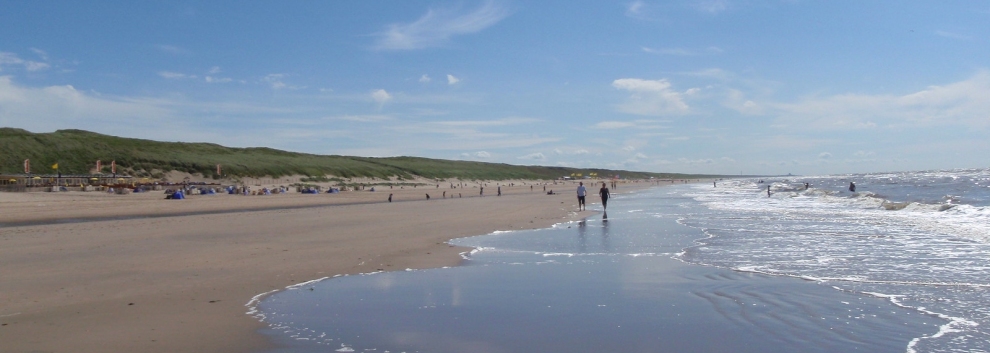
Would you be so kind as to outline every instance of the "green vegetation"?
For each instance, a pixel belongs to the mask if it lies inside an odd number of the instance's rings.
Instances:
[[[511,165],[507,164],[444,160],[414,157],[399,157],[377,158],[297,153],[265,148],[231,148],[209,143],[178,143],[116,137],[80,130],[61,130],[51,133],[32,133],[21,129],[0,128],[0,173],[23,174],[22,162],[30,158],[33,174],[53,173],[51,166],[57,162],[62,174],[87,174],[95,172],[95,160],[103,160],[102,173],[110,173],[110,161],[115,160],[119,173],[140,177],[160,178],[164,172],[179,171],[215,179],[245,177],[277,177],[293,175],[307,176],[304,182],[341,181],[345,178],[361,177],[411,179],[417,176],[436,179],[457,178],[464,180],[553,179],[574,173],[586,175],[596,173],[600,178],[618,174],[625,178],[700,178],[713,176],[664,173],[652,173],[617,170]],[[221,164],[223,176],[216,175],[216,164]]]

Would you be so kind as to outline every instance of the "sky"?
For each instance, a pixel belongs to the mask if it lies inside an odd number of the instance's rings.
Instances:
[[[207,142],[234,147],[268,147],[304,153],[383,157],[409,156],[515,164],[734,175],[799,174],[804,175],[990,167],[990,3],[982,1],[906,1],[702,0],[642,1],[544,0],[418,1],[28,1],[0,0],[0,126],[39,132],[80,129],[118,136],[162,141]]]

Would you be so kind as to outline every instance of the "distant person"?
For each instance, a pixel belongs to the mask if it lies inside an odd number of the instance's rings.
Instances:
[[[769,185],[767,185],[767,192],[769,198],[771,195],[771,186]]]
[[[599,192],[599,194],[601,198],[604,210],[605,209],[607,209],[607,202],[610,196],[610,194],[609,190],[606,186],[606,182],[602,182],[602,186]]]
[[[388,202],[390,202],[391,204],[392,200],[393,194],[390,193],[388,197]]]
[[[480,187],[480,191],[479,195],[482,196],[483,196],[483,192],[484,188],[483,186]]]
[[[849,189],[850,192],[854,192],[856,191],[856,187],[854,183],[852,182],[850,182]]]
[[[587,191],[584,185],[583,186],[583,182],[579,182],[579,186],[577,189],[577,195],[579,207],[579,211],[584,210],[586,210],[585,200]]]
[[[499,185],[497,188],[497,196],[501,196],[501,188]]]
[[[446,196],[446,191],[443,191],[443,197],[445,200]]]
[[[426,199],[429,200],[430,200],[430,195],[428,194],[426,194]]]
[[[805,185],[805,190],[808,190],[810,186],[810,184],[806,182]]]

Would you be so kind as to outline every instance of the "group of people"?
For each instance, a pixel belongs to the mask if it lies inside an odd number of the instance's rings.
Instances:
[[[577,189],[577,194],[579,210],[580,211],[586,210],[586,200],[587,190],[583,183],[584,182],[579,182],[579,185]],[[599,196],[601,197],[603,208],[607,209],[607,202],[610,196],[609,190],[605,182],[602,182],[602,186],[599,192]]]

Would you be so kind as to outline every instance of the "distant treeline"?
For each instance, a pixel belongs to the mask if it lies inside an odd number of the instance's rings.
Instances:
[[[0,128],[0,174],[23,174],[23,160],[30,159],[32,174],[54,174],[53,165],[58,164],[58,170],[63,174],[110,173],[110,162],[115,160],[118,173],[137,177],[160,178],[168,171],[179,171],[215,179],[246,177],[278,177],[294,175],[308,176],[314,180],[363,177],[412,179],[417,176],[437,179],[456,178],[464,180],[554,179],[575,174],[589,175],[594,172],[600,179],[620,174],[622,178],[641,179],[645,178],[678,179],[709,178],[717,176],[668,173],[653,173],[618,170],[537,166],[521,166],[497,163],[445,160],[414,157],[393,157],[381,158],[322,155],[290,152],[267,148],[232,148],[209,143],[192,143],[166,142],[110,136],[81,130],[60,130],[50,133],[36,133],[14,128]],[[95,170],[97,160],[101,160],[103,166],[99,172]],[[216,164],[221,164],[221,175],[217,175]]]

